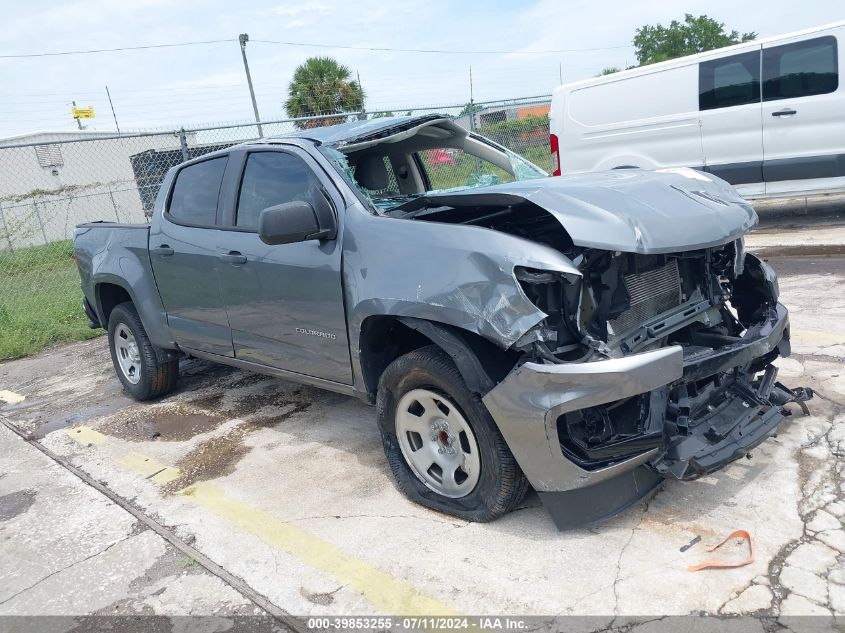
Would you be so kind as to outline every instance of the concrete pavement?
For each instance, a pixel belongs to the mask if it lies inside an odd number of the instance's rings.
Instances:
[[[628,616],[743,613],[759,618],[781,615],[845,614],[845,553],[843,461],[845,454],[845,258],[768,257],[780,275],[781,296],[791,311],[794,356],[779,361],[781,381],[818,390],[808,418],[796,411],[750,458],[692,483],[668,482],[654,498],[597,527],[559,533],[532,494],[516,512],[492,524],[471,524],[412,505],[395,490],[385,463],[372,409],[357,401],[304,386],[195,361],[184,362],[179,392],[155,404],[137,404],[121,394],[102,338],[0,365],[0,389],[24,399],[0,406],[1,416],[85,473],[276,606],[307,621],[308,616],[449,614],[590,615],[596,629]],[[110,610],[240,614],[256,607],[213,573],[186,567],[164,542],[79,483],[64,481],[63,469],[8,432],[0,440],[14,448],[0,461],[0,531],[3,535],[0,614],[38,611],[45,598],[38,586],[51,587],[56,612]],[[688,572],[685,567],[710,557],[705,548],[739,527],[750,532],[757,552],[754,563],[737,569]],[[730,543],[723,556],[742,557],[741,543]],[[61,569],[84,571],[82,584]],[[702,542],[680,552],[697,535]]]
[[[170,616],[193,615],[216,616],[224,623],[234,616],[259,615],[265,612],[219,578],[204,569],[134,517],[26,442],[4,426],[0,426],[0,443],[3,447],[2,470],[0,477],[0,561],[0,614],[20,616],[47,615],[63,616],[82,615],[121,616],[139,614]]]

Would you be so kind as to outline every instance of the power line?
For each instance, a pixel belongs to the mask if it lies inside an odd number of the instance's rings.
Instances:
[[[392,52],[438,54],[473,54],[477,55],[492,54],[498,55],[507,54],[552,54],[586,52],[631,48],[631,45],[585,48],[511,51],[499,50],[457,50],[435,49],[409,49],[401,48],[356,46],[300,42],[254,39],[252,42],[277,45],[352,50],[359,50],[375,52]],[[32,58],[90,54],[181,47],[225,43],[238,42],[237,38],[187,42],[144,45],[110,48],[66,51],[10,54],[0,55],[0,59],[9,59]]]
[[[441,54],[547,54],[583,52],[590,52],[628,48],[632,49],[633,45],[624,45],[604,47],[569,49],[511,51],[497,50],[456,50],[434,49],[412,49],[381,47],[349,46],[343,45],[308,43],[257,39],[251,39],[252,42],[278,45],[308,47],[354,50],[388,52],[422,53]]]
[[[221,39],[219,40],[210,40],[189,42],[146,45],[101,49],[95,49],[55,52],[47,52],[16,54],[8,54],[0,55],[0,59],[25,58],[31,58],[85,54],[115,52],[178,47],[234,42],[238,39]]]

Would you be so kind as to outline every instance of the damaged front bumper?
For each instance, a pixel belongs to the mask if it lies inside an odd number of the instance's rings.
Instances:
[[[781,406],[790,400],[809,399],[811,392],[794,393],[775,382],[776,370],[770,363],[778,355],[789,355],[789,322],[786,308],[778,303],[737,342],[717,348],[671,346],[633,355],[587,363],[555,364],[526,363],[515,369],[483,398],[520,466],[560,529],[602,520],[625,509],[652,491],[665,478],[692,479],[713,471],[747,453],[773,431],[786,414]],[[573,414],[581,422],[591,417],[612,425],[614,415],[638,416],[638,432],[592,444],[568,436]]]

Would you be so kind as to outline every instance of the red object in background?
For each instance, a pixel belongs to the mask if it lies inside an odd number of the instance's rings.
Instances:
[[[443,149],[437,149],[432,152],[430,159],[430,163],[433,165],[454,165],[454,161],[452,157]]]
[[[560,158],[558,138],[555,134],[550,134],[550,147],[551,153],[553,157],[554,163],[554,169],[552,175],[555,176],[561,176]]]

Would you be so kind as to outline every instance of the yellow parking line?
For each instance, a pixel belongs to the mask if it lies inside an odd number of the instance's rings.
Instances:
[[[103,443],[108,439],[105,435],[87,426],[81,426],[77,427],[71,428],[65,430],[66,434],[75,441],[83,445],[94,444],[98,445]]]
[[[179,493],[240,529],[256,536],[266,543],[335,578],[344,585],[360,593],[384,614],[409,616],[458,615],[453,610],[437,600],[421,593],[412,585],[396,578],[390,574],[345,553],[340,548],[288,523],[283,522],[271,514],[253,507],[245,503],[227,498],[221,490],[208,483],[199,483],[188,487]]]
[[[812,330],[794,329],[790,329],[792,338],[803,342],[822,346],[845,345],[845,333],[834,333]]]
[[[8,390],[0,390],[0,401],[10,404],[16,404],[22,402],[25,398],[25,396],[16,393]]]
[[[153,459],[134,452],[130,452],[118,459],[118,463],[140,474],[151,481],[159,485],[163,485],[176,480],[181,476],[180,470],[176,468],[167,466]]]
[[[381,612],[397,616],[454,616],[459,614],[441,602],[418,591],[413,585],[344,552],[338,547],[247,503],[227,498],[221,490],[209,483],[199,482],[180,491],[180,495],[223,519],[235,528],[253,534],[266,543],[337,579],[342,584],[362,595]],[[164,485],[182,476],[178,468],[168,466],[139,453],[130,452],[117,459],[118,464],[135,472],[158,485]],[[103,444],[108,438],[87,425],[65,430],[67,434],[81,444]]]

